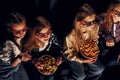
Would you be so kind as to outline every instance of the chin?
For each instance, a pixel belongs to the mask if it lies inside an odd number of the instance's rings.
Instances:
[[[25,37],[23,36],[19,37],[16,37],[21,39]]]
[[[49,40],[45,40],[42,42],[46,43],[50,41]]]

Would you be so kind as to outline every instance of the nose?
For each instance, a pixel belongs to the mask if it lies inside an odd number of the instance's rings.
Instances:
[[[19,34],[23,33],[22,29],[19,33],[21,33]]]
[[[44,38],[46,38],[50,35],[46,34],[45,33]]]
[[[22,34],[26,31],[20,30],[22,31],[19,31],[20,34]]]

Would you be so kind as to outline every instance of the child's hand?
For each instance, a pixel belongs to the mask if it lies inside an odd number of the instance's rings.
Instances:
[[[22,56],[21,60],[25,62],[29,60],[31,60],[32,56],[29,54],[25,53],[21,53],[20,56]]]
[[[90,59],[86,59],[81,62],[85,63],[92,64],[96,62],[97,59],[96,58],[92,58]]]
[[[62,57],[59,57],[56,62],[57,65],[60,65],[62,62]]]
[[[111,47],[113,47],[115,44],[114,40],[107,40],[106,42],[106,46]]]

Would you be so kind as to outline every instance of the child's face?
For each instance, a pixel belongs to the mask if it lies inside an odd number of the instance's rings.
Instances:
[[[115,8],[112,13],[113,13],[112,16],[114,24],[115,23],[120,22],[120,6],[119,6]]]
[[[84,28],[89,29],[87,30],[92,30],[94,27],[96,23],[95,18],[96,20],[96,16],[94,14],[92,15],[87,17],[81,22]]]
[[[52,30],[50,28],[46,27],[44,28],[38,33],[36,35],[37,38],[44,43],[48,42],[52,33]]]
[[[28,27],[26,27],[26,25],[25,21],[22,22],[17,24],[13,24],[11,28],[11,30],[13,34],[16,38],[22,38],[20,39],[24,38],[25,35],[28,29]]]

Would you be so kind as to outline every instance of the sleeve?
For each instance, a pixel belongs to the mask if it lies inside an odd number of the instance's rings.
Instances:
[[[77,53],[74,48],[73,46],[74,44],[73,45],[74,37],[73,39],[72,35],[70,35],[66,37],[64,45],[64,51],[65,49],[64,53],[65,57],[70,60],[74,58],[75,56],[76,58],[75,54]]]
[[[56,34],[52,34],[51,41],[52,39],[51,43],[54,45],[52,47],[54,48],[54,52],[58,54],[55,56],[59,57],[63,56],[63,47],[61,41],[59,40],[58,39],[55,35]]]
[[[11,64],[11,59],[12,61],[11,57],[14,55],[12,55],[13,53],[13,49],[11,45],[11,42],[7,42],[9,41],[5,42],[6,43],[2,45],[4,45],[0,52],[0,77],[6,78],[7,77],[12,73],[17,70],[17,65],[16,67],[12,67]]]

